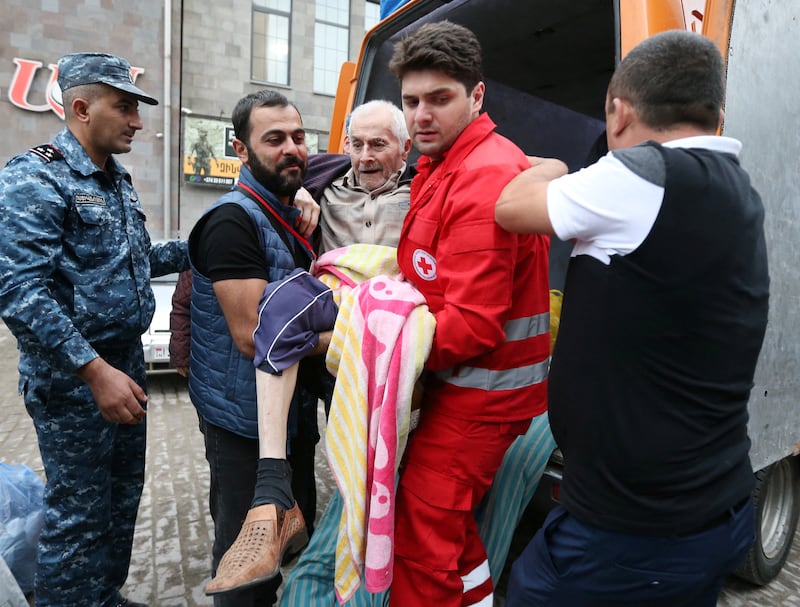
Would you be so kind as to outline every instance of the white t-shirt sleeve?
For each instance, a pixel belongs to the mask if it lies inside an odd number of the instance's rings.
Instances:
[[[556,235],[563,240],[575,240],[572,256],[588,254],[608,265],[611,255],[626,255],[639,247],[650,231],[660,210],[664,190],[662,186],[651,182],[633,172],[610,152],[591,166],[553,181],[549,184],[547,194],[547,207],[550,220]]]

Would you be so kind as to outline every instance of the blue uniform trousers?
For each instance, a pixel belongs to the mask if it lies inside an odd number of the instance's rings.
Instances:
[[[75,375],[51,369],[42,360],[33,377],[27,377],[24,389],[25,406],[33,421],[47,480],[44,493],[45,515],[39,542],[34,594],[37,607],[115,607],[121,602],[120,589],[126,580],[130,561],[135,522],[144,481],[146,424],[121,425],[104,421],[87,385]],[[109,363],[127,373],[146,390],[145,374],[141,342],[127,351],[103,355]]]
[[[550,512],[544,524],[512,567],[506,602],[507,607],[714,607],[726,576],[733,572],[749,550],[754,538],[754,511],[752,501],[748,498],[744,504],[726,513],[725,520],[708,530],[683,536],[660,537],[633,535],[605,530],[582,523],[560,506]]]

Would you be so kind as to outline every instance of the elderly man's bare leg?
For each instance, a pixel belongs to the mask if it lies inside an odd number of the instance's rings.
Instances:
[[[298,553],[308,542],[306,526],[301,512],[291,493],[291,472],[286,460],[287,428],[288,413],[296,383],[298,362],[275,376],[256,368],[259,444],[259,469],[253,504],[235,541],[222,558],[215,576],[205,589],[206,594],[218,594],[250,587],[271,579],[278,574],[282,562]]]

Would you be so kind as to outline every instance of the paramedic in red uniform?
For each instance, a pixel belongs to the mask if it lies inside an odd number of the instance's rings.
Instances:
[[[504,185],[530,164],[522,150],[497,133],[489,116],[481,113],[486,85],[482,82],[480,45],[471,30],[446,21],[426,25],[397,44],[389,67],[400,81],[403,109],[413,143],[421,155],[411,190],[411,203],[400,237],[397,260],[405,276],[423,293],[436,320],[435,336],[427,364],[420,424],[410,437],[400,477],[396,510],[395,555],[390,605],[398,607],[431,606],[492,605],[492,581],[486,554],[479,538],[473,511],[487,490],[509,444],[527,430],[532,417],[545,411],[549,346],[548,237],[511,234],[494,223],[494,204]]]

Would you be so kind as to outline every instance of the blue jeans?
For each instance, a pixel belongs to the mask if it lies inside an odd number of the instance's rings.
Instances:
[[[560,506],[551,511],[543,525],[512,567],[507,594],[507,607],[706,607],[715,607],[723,583],[744,558],[754,539],[754,510],[752,500],[748,499],[740,507],[731,509],[726,520],[708,530],[689,535],[666,537],[640,536],[608,531],[582,523]]]

